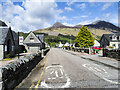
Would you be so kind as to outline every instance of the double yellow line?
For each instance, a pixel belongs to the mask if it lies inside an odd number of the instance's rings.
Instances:
[[[44,73],[44,72],[46,65],[47,64],[45,64],[42,72],[40,76],[39,82],[38,80],[36,87],[35,85],[35,89],[38,88],[38,87],[40,84],[41,79]]]
[[[44,74],[44,71],[46,66],[46,62],[48,61],[46,60],[45,64],[44,64],[43,71],[42,68],[39,70],[43,72],[40,74],[40,78],[36,85],[34,85],[34,83],[31,85],[31,87],[29,88],[29,90],[32,90],[32,88],[35,86],[35,90],[37,90],[39,85],[40,85],[40,82],[43,75]],[[47,58],[46,58],[47,59]]]

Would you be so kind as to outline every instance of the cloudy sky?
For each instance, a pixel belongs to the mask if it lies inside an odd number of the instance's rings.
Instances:
[[[103,20],[108,21],[116,25],[118,25],[118,4],[117,0],[115,1],[117,2],[112,2],[114,0],[112,0],[109,2],[95,2],[95,0],[89,0],[85,2],[77,1],[73,0],[72,2],[63,0],[63,2],[60,2],[60,0],[54,1],[56,0],[19,0],[19,2],[14,0],[13,1],[9,0],[5,0],[7,1],[0,1],[0,20],[1,20],[12,26],[12,29],[17,32],[18,31],[28,32],[34,30],[40,29],[52,26],[56,21],[63,23],[64,25],[68,25],[72,26],[76,25],[81,24],[83,25],[92,23],[95,21],[99,20]]]

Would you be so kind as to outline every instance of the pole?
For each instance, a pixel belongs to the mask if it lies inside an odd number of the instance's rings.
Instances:
[[[18,60],[19,58],[19,31],[18,33]]]
[[[70,35],[70,51],[71,49],[71,33]]]

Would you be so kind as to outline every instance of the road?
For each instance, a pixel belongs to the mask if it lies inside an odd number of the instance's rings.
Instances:
[[[66,51],[61,49],[53,48],[52,48],[47,55],[44,60],[44,63],[41,68],[41,64],[38,64],[34,70],[31,73],[18,87],[19,88],[31,88],[29,89],[36,88],[118,88],[119,83],[118,82],[118,70],[115,69],[89,60],[81,58],[80,56],[77,56]]]

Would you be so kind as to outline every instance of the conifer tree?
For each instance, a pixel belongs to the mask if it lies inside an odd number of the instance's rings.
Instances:
[[[77,46],[82,47],[87,47],[95,45],[94,44],[94,39],[92,34],[87,27],[88,26],[84,27],[86,26],[82,26],[82,27],[79,31],[77,37],[76,35],[75,44],[76,42]]]

